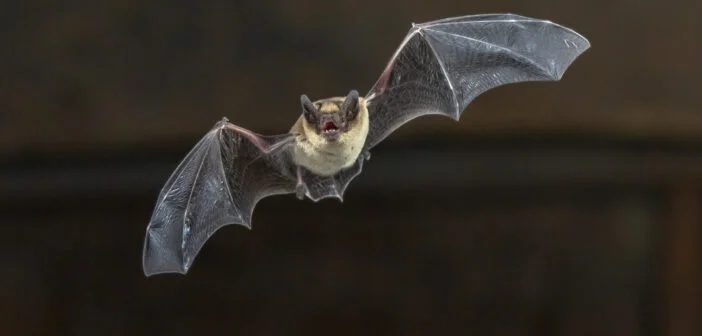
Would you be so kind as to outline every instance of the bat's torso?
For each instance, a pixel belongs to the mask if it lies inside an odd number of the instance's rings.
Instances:
[[[312,172],[322,176],[331,176],[343,169],[353,165],[361,153],[369,130],[369,122],[368,113],[364,100],[360,98],[360,111],[353,125],[335,141],[328,141],[314,131],[301,116],[292,128],[290,132],[296,136],[292,150],[294,163],[304,167]],[[344,99],[340,97],[331,99]]]

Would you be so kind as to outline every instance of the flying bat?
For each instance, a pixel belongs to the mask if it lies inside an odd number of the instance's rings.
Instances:
[[[532,81],[558,81],[574,60],[590,47],[588,40],[573,30],[551,22],[512,14],[485,14],[442,19],[413,25],[366,96],[359,96],[358,91],[352,90],[345,96],[312,101],[305,95],[301,95],[301,114],[288,133],[272,136],[262,135],[234,124],[223,118],[195,145],[174,171],[161,190],[146,232],[143,250],[143,269],[146,276],[162,273],[187,273],[199,251],[212,234],[225,225],[236,224],[251,228],[251,218],[257,202],[268,195],[295,194],[300,199],[308,198],[315,202],[324,198],[336,198],[341,201],[348,185],[362,170],[365,161],[370,159],[370,150],[402,125],[422,115],[443,115],[458,120],[466,106],[482,93],[505,84]]]

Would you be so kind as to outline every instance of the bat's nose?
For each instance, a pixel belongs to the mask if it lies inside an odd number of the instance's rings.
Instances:
[[[336,126],[339,122],[339,120],[333,115],[322,115],[319,119],[322,126],[326,125],[328,123],[332,123]]]

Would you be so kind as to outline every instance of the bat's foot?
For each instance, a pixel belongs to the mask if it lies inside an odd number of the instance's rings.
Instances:
[[[371,154],[369,150],[367,150],[362,153],[362,154],[364,158],[366,161],[370,160],[371,156]]]
[[[303,200],[307,191],[307,189],[304,184],[298,184],[296,187],[296,196],[299,200]]]
[[[296,171],[297,179],[296,192],[296,196],[299,200],[303,200],[307,191],[306,185],[303,181],[302,176],[302,171],[300,166],[297,166]]]

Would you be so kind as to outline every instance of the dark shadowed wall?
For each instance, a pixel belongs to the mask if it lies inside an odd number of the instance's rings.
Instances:
[[[0,4],[0,97],[0,255],[0,334],[5,335],[160,335],[225,334],[284,335],[702,335],[702,106],[698,91],[702,87],[700,3],[692,1],[552,1],[286,1],[76,1],[29,1]],[[452,16],[493,12],[509,12],[556,21],[585,35],[593,46],[575,62],[559,83],[520,83],[490,91],[472,102],[458,124],[448,118],[426,117],[413,121],[377,148],[363,175],[353,181],[343,203],[327,200],[315,203],[283,195],[262,200],[255,213],[252,231],[233,225],[220,230],[204,248],[187,277],[168,275],[144,278],[140,259],[145,227],[159,189],[191,146],[222,116],[262,134],[284,133],[300,113],[299,95],[305,93],[314,99],[370,89],[411,24]]]

